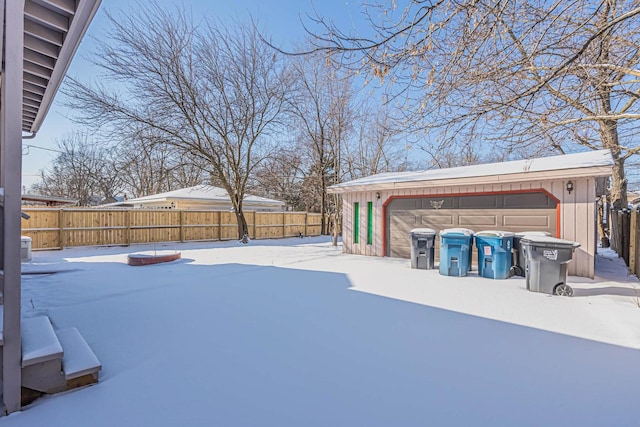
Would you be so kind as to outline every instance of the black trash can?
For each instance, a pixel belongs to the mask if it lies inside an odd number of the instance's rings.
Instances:
[[[566,283],[567,273],[567,265],[572,259],[575,249],[580,246],[577,242],[559,239],[547,236],[530,236],[523,236],[519,243],[524,247],[524,251],[526,258],[526,271],[525,273],[527,289],[533,292],[538,292],[558,295],[569,296],[573,296],[573,289]]]
[[[524,249],[522,245],[520,245],[520,241],[523,237],[528,235],[537,236],[551,236],[551,234],[547,232],[543,231],[526,231],[515,233],[513,238],[512,257],[512,266],[511,270],[512,274],[518,276],[525,277],[526,265],[526,257],[524,253]]]
[[[411,251],[411,268],[416,269],[434,269],[434,247],[436,232],[435,230],[427,228],[417,228],[410,231]]]

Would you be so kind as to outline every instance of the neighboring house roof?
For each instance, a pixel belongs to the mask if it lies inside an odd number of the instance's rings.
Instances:
[[[22,202],[29,202],[44,203],[48,205],[74,205],[78,203],[78,199],[74,199],[59,197],[52,196],[32,195],[25,194],[21,196]]]
[[[195,201],[210,201],[226,203],[230,203],[230,199],[226,190],[218,187],[206,185],[200,185],[181,189],[132,199],[128,199],[124,201],[110,204],[104,206],[119,206],[176,200]],[[285,206],[285,203],[281,201],[252,195],[245,195],[244,203]]]
[[[329,192],[336,193],[365,190],[385,189],[430,184],[436,184],[440,181],[449,184],[464,181],[473,181],[476,177],[478,182],[508,182],[546,178],[568,178],[582,176],[610,176],[613,160],[609,150],[594,151],[540,158],[474,165],[450,168],[408,172],[383,173],[346,182],[329,187]]]

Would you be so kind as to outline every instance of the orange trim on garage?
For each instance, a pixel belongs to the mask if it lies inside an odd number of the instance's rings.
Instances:
[[[496,191],[497,192],[476,192],[468,193],[446,194],[430,194],[399,196],[391,196],[384,201],[382,208],[382,223],[383,227],[382,242],[383,256],[388,256],[386,242],[387,244],[387,224],[386,220],[387,214],[387,206],[393,199],[439,197],[453,197],[479,195],[495,195],[514,194],[537,193],[543,193],[556,202],[556,237],[560,238],[560,221],[561,217],[560,200],[545,189],[530,189],[528,190]]]

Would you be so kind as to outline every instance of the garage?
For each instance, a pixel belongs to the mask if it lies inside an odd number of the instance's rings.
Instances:
[[[437,230],[460,227],[478,231],[495,229],[514,232],[527,231],[546,231],[554,236],[580,243],[568,268],[568,274],[594,278],[598,236],[596,199],[606,191],[606,182],[612,171],[613,161],[609,149],[539,158],[420,171],[384,173],[361,178],[329,187],[329,193],[342,195],[342,249],[344,253],[372,256],[384,256],[408,258],[410,254],[409,231],[414,228],[425,227]],[[436,239],[436,261],[440,248]]]
[[[431,228],[437,231],[448,228],[461,227],[477,231],[498,229],[505,231],[517,232],[525,230],[530,231],[545,231],[557,237],[557,213],[558,201],[553,196],[541,191],[521,193],[448,195],[425,197],[391,197],[386,205],[386,254],[392,257],[410,258],[410,246],[407,237],[411,229],[421,227]]]

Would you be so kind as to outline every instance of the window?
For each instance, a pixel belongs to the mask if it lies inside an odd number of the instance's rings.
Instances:
[[[354,226],[354,243],[359,243],[359,231],[360,225],[359,216],[359,203],[355,201],[354,206],[354,222],[353,220]]]
[[[370,245],[373,243],[373,202],[368,202],[367,211],[367,244]]]

